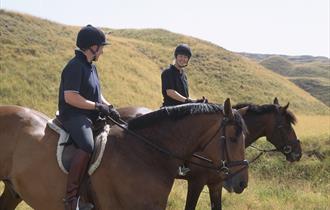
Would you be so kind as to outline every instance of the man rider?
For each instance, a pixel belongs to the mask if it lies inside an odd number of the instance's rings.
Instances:
[[[170,65],[168,68],[163,71],[161,75],[162,87],[163,103],[163,107],[170,106],[178,105],[186,103],[193,103],[195,102],[206,103],[207,100],[204,96],[200,99],[191,99],[189,96],[188,82],[186,74],[184,69],[188,64],[192,54],[190,47],[186,44],[180,44],[175,48],[174,54],[175,60],[174,65]],[[184,175],[190,170],[184,165],[180,166],[178,171],[179,175]]]

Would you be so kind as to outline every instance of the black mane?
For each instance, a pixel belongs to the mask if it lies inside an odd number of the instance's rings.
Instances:
[[[277,113],[279,110],[279,106],[275,104],[270,104],[258,105],[250,103],[240,103],[233,106],[234,109],[239,109],[248,106],[247,114],[253,114],[260,115],[268,113]],[[291,123],[294,124],[298,121],[297,120],[295,116],[291,111],[287,110],[286,109],[285,115],[286,119]]]
[[[223,111],[223,107],[222,105],[203,103],[195,103],[193,104],[186,104],[174,106],[166,107],[160,109],[155,111],[135,118],[129,121],[128,126],[129,129],[137,129],[144,128],[162,120],[166,119],[177,120],[190,115],[205,114],[209,114],[221,112]]]

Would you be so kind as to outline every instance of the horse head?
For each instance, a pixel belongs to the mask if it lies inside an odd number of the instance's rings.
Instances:
[[[220,161],[221,165],[220,172],[223,172],[220,175],[222,179],[226,179],[231,178],[232,183],[231,188],[237,193],[241,193],[247,187],[248,181],[248,170],[247,172],[248,163],[245,159],[245,134],[247,133],[247,129],[242,116],[246,112],[246,108],[244,108],[237,110],[232,109],[231,104],[229,98],[224,102],[223,117],[220,126],[220,151],[218,147],[209,145],[203,152],[203,154],[220,154]]]
[[[288,102],[284,107],[280,105],[277,98],[275,98],[273,103],[276,108],[272,117],[272,126],[268,130],[267,135],[267,139],[275,146],[277,150],[281,152],[286,156],[286,160],[292,162],[299,161],[302,155],[302,152],[300,140],[298,139],[294,129],[292,125],[294,125],[297,121],[295,116],[292,112],[288,110],[289,104]]]
[[[225,154],[227,157],[228,162],[234,164],[234,162],[239,163],[239,160],[244,160],[245,156],[245,137],[247,130],[245,123],[242,117],[246,112],[248,108],[244,108],[237,110],[231,109],[227,113],[225,108],[225,116],[229,116],[229,120],[233,122],[231,126],[228,126],[224,133],[227,134],[225,144],[226,147]],[[248,176],[247,165],[243,166],[239,164],[234,168],[236,170],[229,174],[226,178],[227,179],[231,177],[232,188],[235,193],[241,193],[247,187],[248,181]]]

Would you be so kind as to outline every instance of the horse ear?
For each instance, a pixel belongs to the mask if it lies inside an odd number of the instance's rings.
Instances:
[[[247,106],[245,107],[244,107],[240,109],[236,110],[241,114],[239,115],[244,116],[247,112],[249,107]]]
[[[289,105],[289,101],[286,106],[282,107],[281,106],[281,110],[283,113],[288,109]]]
[[[223,112],[224,116],[225,116],[231,119],[233,118],[232,108],[231,103],[229,98],[227,98],[224,103],[224,110]]]
[[[276,96],[273,102],[273,104],[279,105],[279,102]]]

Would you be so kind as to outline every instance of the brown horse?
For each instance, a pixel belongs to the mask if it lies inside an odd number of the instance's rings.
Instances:
[[[243,116],[249,131],[248,135],[246,137],[245,147],[249,146],[258,139],[265,136],[269,142],[273,144],[276,148],[276,149],[284,154],[289,162],[298,161],[300,160],[302,154],[300,142],[297,138],[294,130],[291,125],[296,123],[296,117],[288,109],[289,104],[283,107],[280,106],[276,97],[273,104],[258,105],[248,104],[240,104],[233,107],[239,109],[244,107],[248,107],[247,113]],[[204,186],[208,185],[212,209],[221,209],[221,191],[223,178],[209,171],[202,170],[201,168],[192,165],[190,166],[191,172],[190,171],[187,176],[178,176],[179,179],[186,179],[188,182],[188,190],[185,210],[195,209],[199,196]],[[122,116],[132,116],[146,114],[152,110],[140,107],[127,107],[119,109]],[[230,192],[240,193],[241,189],[237,185],[238,181],[234,177],[227,182],[227,187]],[[194,161],[202,163],[203,161],[193,158]]]
[[[109,135],[102,163],[90,178],[94,201],[97,209],[165,209],[168,196],[175,177],[177,168],[186,159],[199,149],[203,149],[208,152],[206,157],[212,160],[213,173],[217,173],[228,164],[237,161],[229,171],[235,173],[245,167],[244,152],[243,121],[238,113],[232,111],[229,100],[226,100],[224,107],[210,104],[187,105],[163,109],[153,112],[131,121],[129,127],[138,137],[124,131],[117,126],[113,126]],[[0,144],[5,146],[0,146],[0,179],[6,183],[6,188],[0,200],[0,209],[10,210],[18,200],[14,197],[14,203],[9,203],[11,198],[5,197],[13,192],[36,210],[53,210],[63,209],[62,197],[64,197],[66,177],[57,166],[55,155],[56,146],[58,135],[46,126],[47,117],[31,109],[14,106],[0,106]],[[242,184],[247,186],[247,169],[238,173]],[[140,139],[148,140],[149,144]]]

